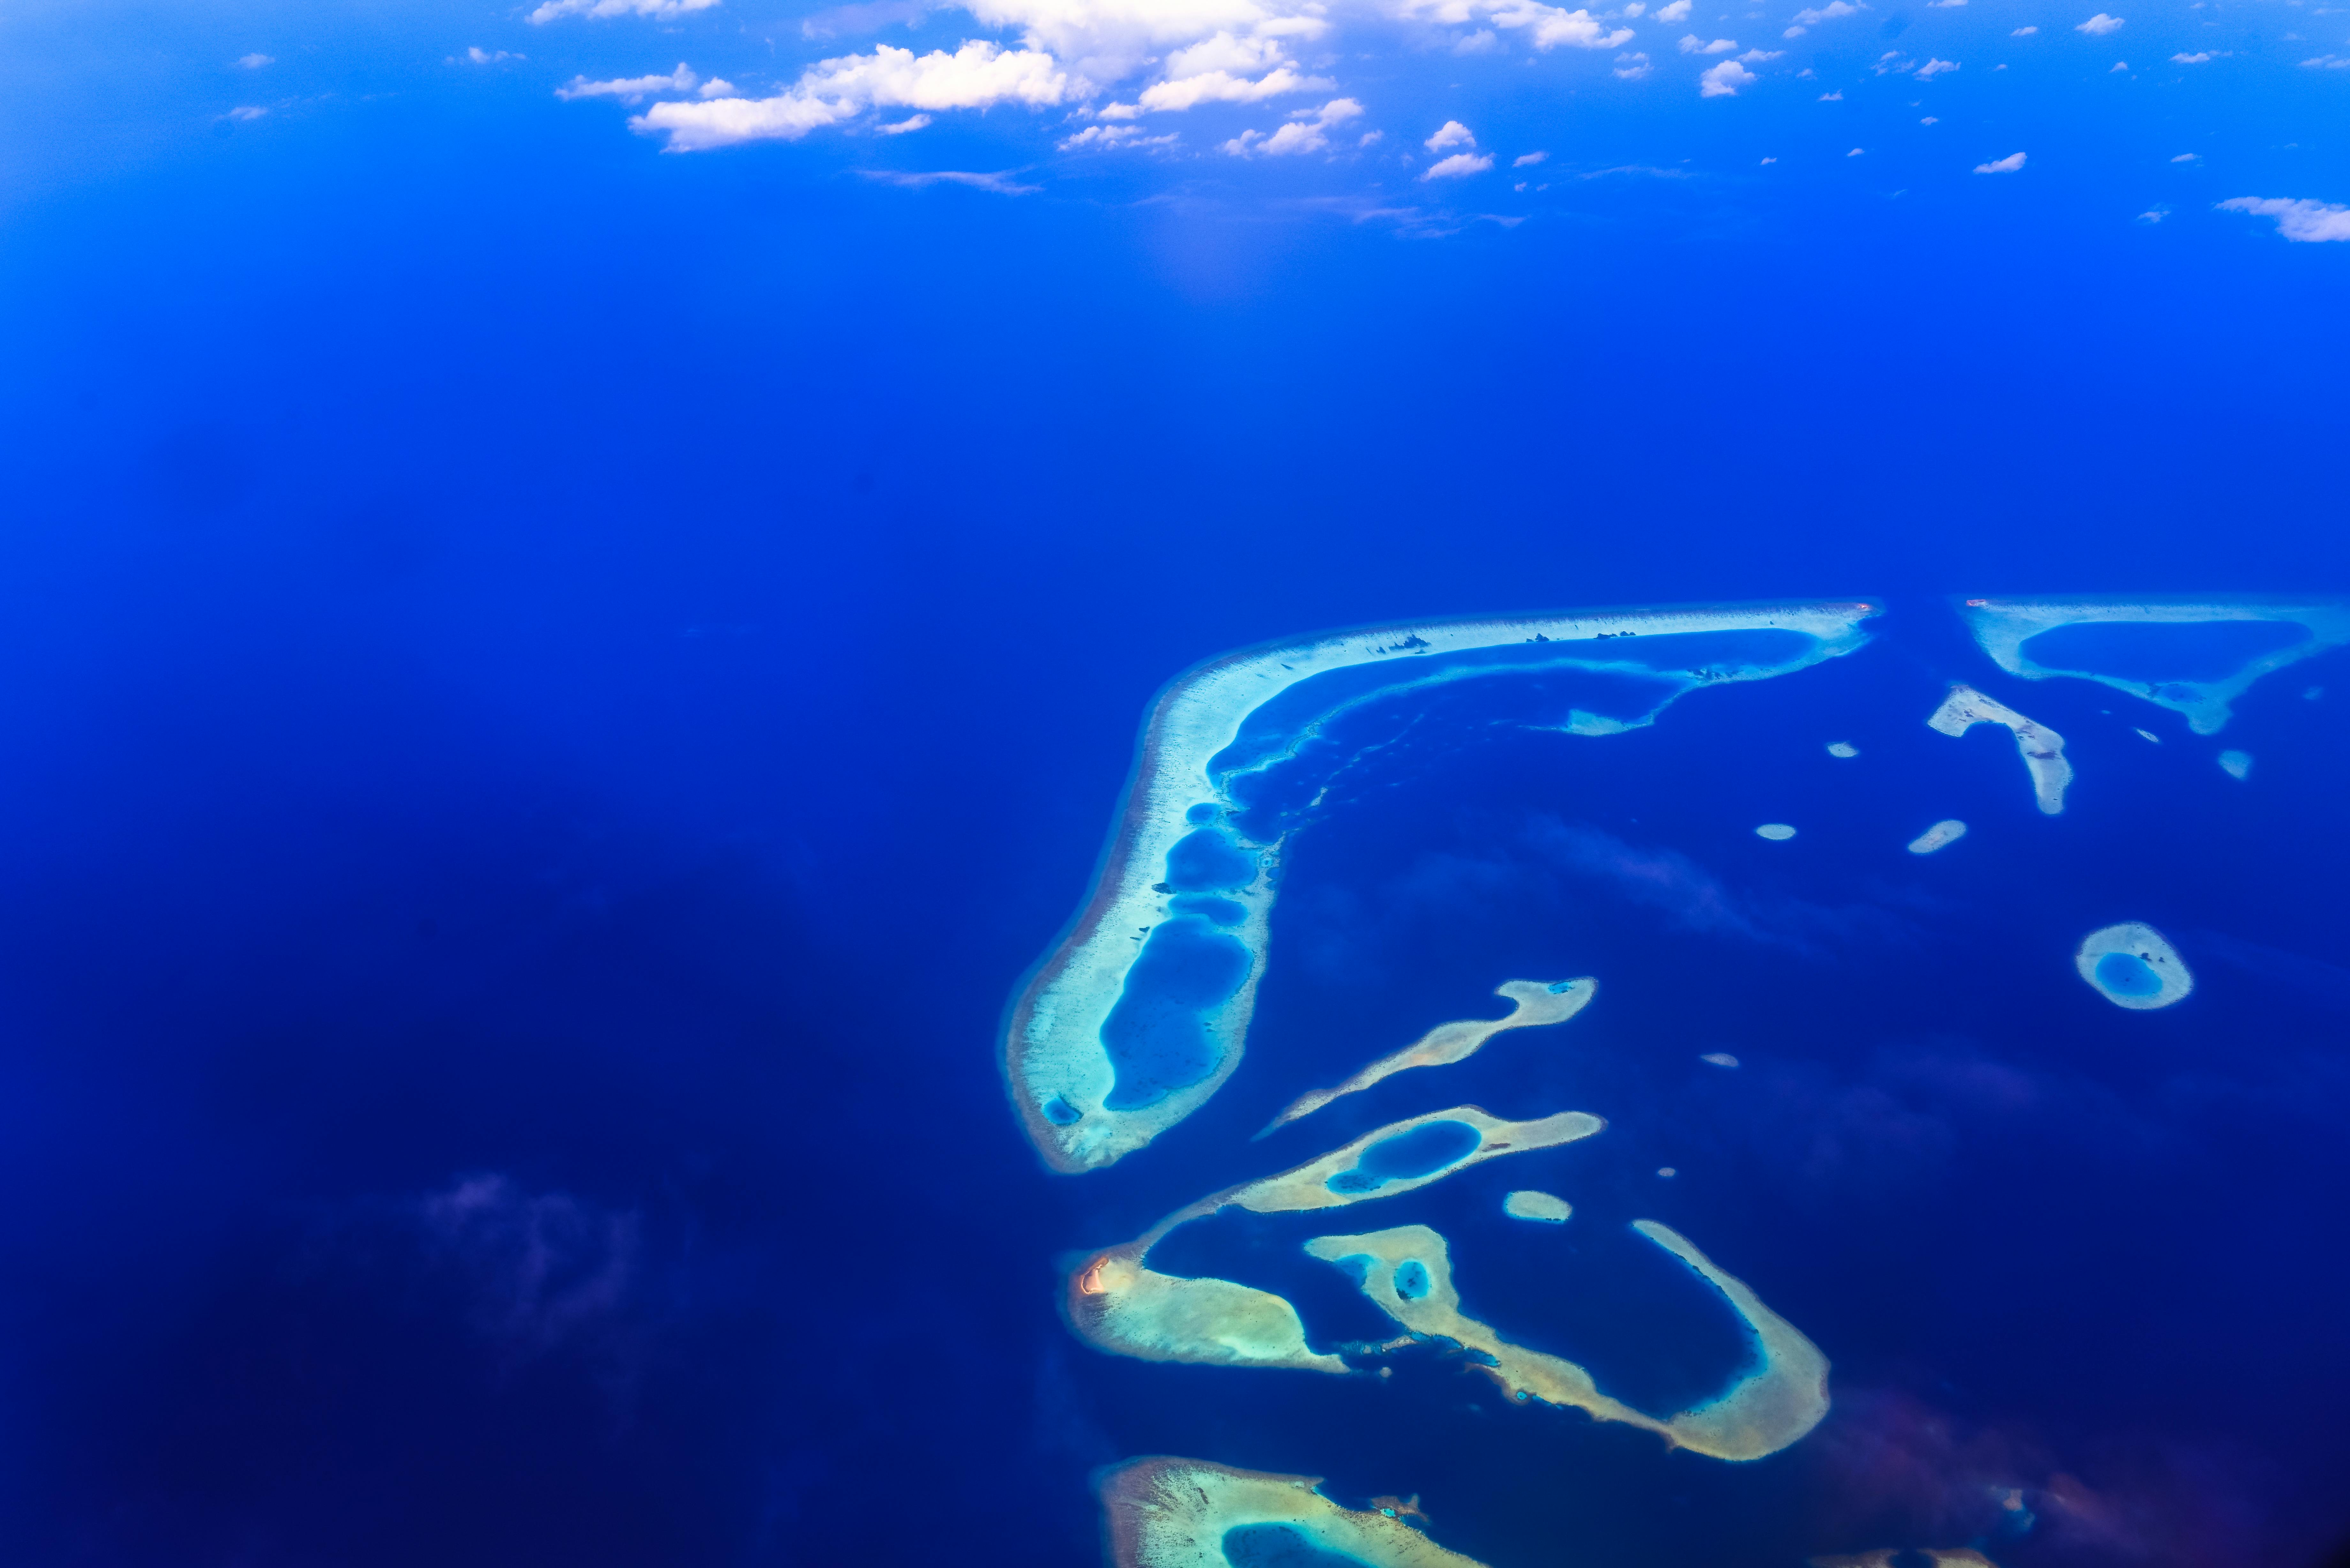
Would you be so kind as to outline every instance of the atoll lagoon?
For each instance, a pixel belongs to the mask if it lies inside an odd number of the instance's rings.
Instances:
[[[1108,1562],[1116,1568],[1485,1568],[1482,1563],[1440,1546],[1392,1508],[1347,1509],[1321,1494],[1319,1478],[1249,1471],[1194,1459],[1156,1457],[1128,1461],[1105,1473],[1097,1483],[1105,1518]]]
[[[2081,977],[2115,1005],[2138,1012],[2164,1008],[2185,999],[2194,989],[2194,980],[2183,960],[2165,938],[2150,926],[2137,922],[2126,922],[2100,929],[2083,940],[2074,958]]]

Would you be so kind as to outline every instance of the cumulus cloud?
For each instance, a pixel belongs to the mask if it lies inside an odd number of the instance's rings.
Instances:
[[[2015,37],[2023,37],[2036,35],[2039,29],[2036,26],[2025,26],[2012,29],[2010,36]]]
[[[1494,160],[1492,155],[1463,152],[1442,159],[1420,175],[1421,182],[1468,177],[1489,171],[1493,167]]]
[[[1957,70],[1961,68],[1959,62],[1930,57],[1928,61],[1918,67],[1915,74],[1919,80],[1928,79],[1937,75]]]
[[[556,91],[557,98],[569,100],[596,97],[610,97],[632,103],[658,94],[690,91],[697,86],[701,78],[682,61],[672,73],[592,82],[581,75]]]
[[[1332,90],[1334,82],[1300,74],[1288,59],[1278,37],[1237,36],[1222,30],[1207,39],[1165,57],[1163,79],[1142,91],[1135,107],[1141,111],[1185,110],[1203,102],[1255,102],[1287,93]]]
[[[2197,65],[2208,63],[2216,58],[2227,57],[2232,51],[2199,51],[2192,53],[2175,53],[2170,58],[2172,63],[2186,65]]]
[[[1692,11],[1692,0],[1670,0],[1670,3],[1658,9],[1654,14],[1654,19],[1659,22],[1677,25],[1686,20]]]
[[[1734,96],[1741,88],[1749,86],[1761,78],[1736,60],[1726,60],[1701,73],[1700,79],[1701,97]]]
[[[1613,74],[1621,79],[1635,80],[1648,77],[1653,68],[1648,56],[1642,52],[1627,52],[1617,57],[1613,67]]]
[[[1486,7],[1487,15],[1495,26],[1523,31],[1534,49],[1544,52],[1562,46],[1594,50],[1618,48],[1635,36],[1631,28],[1607,29],[1586,9],[1568,10],[1531,0],[1504,0]]]
[[[274,57],[255,51],[239,57],[235,64],[246,69],[258,69],[276,63]]]
[[[2022,171],[2026,161],[2027,154],[2022,151],[2007,156],[1975,166],[1973,171],[1979,174],[2008,173]]]
[[[1457,146],[1475,147],[1476,140],[1472,133],[1458,120],[1449,120],[1425,140],[1424,146],[1433,152]]]
[[[2105,36],[2119,30],[2125,24],[2125,19],[2100,12],[2083,23],[2076,26],[2075,30],[2090,36]]]
[[[1681,54],[1721,55],[1734,52],[1739,46],[1733,39],[1719,38],[1708,42],[1692,34],[1684,36],[1678,44]]]
[[[1295,42],[1321,36],[1330,26],[1307,0],[962,0],[965,8],[989,27],[1019,28],[1021,47],[1062,60],[1073,77],[1105,84],[1131,78],[1156,57],[1178,55],[1223,36],[1242,46]],[[1246,67],[1227,57],[1216,64],[1170,65],[1163,74],[1171,78],[1218,68],[1243,75]]]
[[[1104,151],[1166,146],[1176,143],[1180,139],[1174,132],[1145,137],[1139,127],[1131,125],[1109,125],[1095,124],[1055,143],[1061,151]]]
[[[2337,57],[2330,54],[2303,60],[2300,64],[2305,68],[2350,69],[2350,57]]]
[[[1853,4],[1846,0],[1832,0],[1825,6],[1802,10],[1795,14],[1792,24],[1784,32],[1783,36],[1790,38],[1800,36],[1812,26],[1825,21],[1855,15],[1868,8],[1865,4]]]
[[[878,124],[874,128],[879,134],[894,136],[914,132],[925,129],[932,123],[932,116],[919,113],[899,121]],[[705,88],[704,96],[725,96],[712,93]]]
[[[697,103],[660,102],[629,122],[642,134],[665,133],[669,151],[695,151],[763,140],[796,140],[812,130],[842,122],[874,108],[903,108],[923,110],[984,109],[1004,103],[1047,108],[1079,95],[1080,88],[1052,56],[1034,50],[1003,50],[983,40],[971,40],[951,55],[939,49],[917,57],[912,51],[884,45],[870,53],[820,61],[785,92],[765,99],[721,98]]]
[[[1538,151],[1518,156],[1513,161],[1513,168],[1523,168],[1539,164],[1547,160],[1547,151]]]
[[[668,20],[718,5],[721,0],[545,0],[525,19],[534,25],[542,25],[567,16],[582,16],[596,19],[634,16],[658,20]]]
[[[470,64],[484,65],[512,60],[526,59],[527,57],[503,50],[487,51],[478,47],[469,47],[464,57]]]
[[[1251,129],[1221,145],[1223,151],[1233,156],[1292,156],[1326,151],[1330,144],[1327,133],[1334,127],[1365,113],[1361,103],[1343,97],[1327,102],[1318,109],[1295,111],[1291,119],[1268,135]]]
[[[2350,206],[2327,203],[2311,199],[2295,199],[2240,197],[2218,202],[2219,209],[2275,218],[2280,234],[2288,241],[2303,243],[2350,242]]]

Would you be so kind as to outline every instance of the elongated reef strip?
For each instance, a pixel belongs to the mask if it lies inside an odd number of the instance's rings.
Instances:
[[[1545,661],[1524,669],[1567,669],[1656,682],[1660,694],[1648,713],[1623,720],[1571,710],[1558,730],[1599,736],[1647,724],[1676,697],[1710,684],[1769,679],[1852,651],[1868,641],[1862,623],[1880,611],[1871,603],[1820,602],[1416,622],[1341,632],[1241,650],[1203,663],[1170,682],[1154,702],[1091,889],[1068,930],[1024,982],[1006,1012],[1001,1059],[1008,1096],[1045,1163],[1063,1174],[1100,1168],[1140,1147],[1205,1104],[1239,1065],[1264,958],[1283,844],[1249,842],[1230,829],[1231,780],[1211,766],[1257,710],[1305,680],[1351,667],[1393,663],[1392,692],[1502,671],[1461,662],[1522,647]],[[1228,967],[1213,995],[1196,1011],[1200,1061],[1125,1094],[1103,1032],[1125,993],[1128,978],[1166,927],[1194,954],[1212,947]],[[1804,645],[1775,659],[1722,659],[1693,669],[1642,660],[1637,651],[1652,639],[1682,634],[1765,631],[1796,633]],[[1184,910],[1167,867],[1180,843],[1202,831],[1220,836],[1229,874],[1212,889],[1231,922],[1211,932]],[[1300,740],[1329,716],[1298,720]]]
[[[1460,1106],[1388,1125],[1299,1167],[1211,1194],[1170,1214],[1135,1240],[1096,1252],[1070,1272],[1064,1287],[1063,1310],[1073,1331],[1100,1350],[1144,1360],[1345,1373],[1343,1359],[1312,1350],[1294,1305],[1282,1296],[1230,1281],[1165,1274],[1148,1266],[1147,1254],[1171,1230],[1233,1206],[1263,1214],[1320,1210],[1409,1192],[1491,1158],[1556,1146],[1594,1135],[1606,1126],[1600,1118],[1575,1111],[1522,1123],[1493,1118],[1475,1106]],[[1368,1151],[1440,1123],[1474,1130],[1474,1145],[1423,1173],[1380,1178],[1373,1184],[1332,1181],[1363,1170]]]
[[[1588,1370],[1568,1360],[1513,1344],[1491,1327],[1461,1313],[1444,1237],[1426,1225],[1407,1225],[1367,1234],[1321,1236],[1305,1243],[1307,1253],[1348,1270],[1366,1296],[1415,1335],[1444,1338],[1491,1360],[1477,1366],[1511,1397],[1584,1409],[1596,1419],[1626,1423],[1657,1433],[1671,1445],[1727,1460],[1752,1460],[1789,1447],[1815,1427],[1827,1411],[1826,1359],[1808,1339],[1679,1233],[1654,1220],[1638,1220],[1633,1228],[1673,1254],[1720,1291],[1754,1334],[1757,1362],[1719,1396],[1661,1421],[1601,1392]]]
[[[1976,723],[1988,722],[2010,729],[2031,777],[2040,811],[2053,815],[2063,812],[2064,793],[2073,777],[2073,769],[2064,757],[2062,735],[1963,683],[1954,684],[1947,699],[1926,723],[1942,734],[1959,738]]]
[[[2185,715],[2196,734],[2217,733],[2231,718],[2232,702],[2262,677],[2328,649],[2350,643],[2350,604],[2341,600],[2207,596],[2169,599],[2035,599],[1970,598],[1959,608],[1980,646],[2003,670],[2028,679],[2070,678],[2090,680]],[[2178,625],[2254,621],[2299,626],[2306,635],[2302,640],[2248,659],[2223,679],[2147,680],[2074,667],[2043,665],[2025,652],[2022,644],[2037,635],[2068,626],[2097,624]]]
[[[1186,1458],[1149,1457],[1128,1461],[1102,1474],[1096,1484],[1103,1511],[1108,1560],[1114,1568],[1231,1568],[1225,1542],[1234,1531],[1293,1532],[1315,1548],[1354,1558],[1370,1568],[1484,1568],[1477,1561],[1447,1550],[1399,1518],[1372,1509],[1348,1510],[1319,1493],[1320,1478],[1249,1471]]]
[[[1257,1137],[1261,1137],[1347,1095],[1361,1092],[1399,1071],[1458,1064],[1476,1053],[1495,1034],[1510,1029],[1542,1026],[1565,1022],[1582,1010],[1596,992],[1596,980],[1584,977],[1555,983],[1512,980],[1498,987],[1495,993],[1512,1002],[1513,1010],[1500,1020],[1469,1020],[1439,1024],[1411,1044],[1370,1064],[1334,1089],[1309,1091],[1275,1116]]]
[[[1968,831],[1967,825],[1959,819],[1946,819],[1936,823],[1906,846],[1909,853],[1921,856],[1933,853],[1961,838]]]

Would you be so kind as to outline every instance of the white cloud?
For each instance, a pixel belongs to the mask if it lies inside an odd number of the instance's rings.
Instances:
[[[1847,158],[1858,157],[1865,155],[1865,150],[1856,146],[1847,152]]]
[[[2350,68],[2350,57],[2326,55],[2301,61],[2301,65],[2305,67],[2315,68],[2342,69]]]
[[[2326,203],[2309,199],[2253,198],[2248,197],[2226,200],[2216,204],[2222,210],[2275,218],[2281,235],[2288,241],[2305,243],[2350,242],[2350,206]]]
[[[2169,161],[2176,163],[2183,163],[2199,161],[2201,155],[2192,152],[2189,152],[2174,156]]]
[[[869,109],[899,107],[925,110],[987,108],[1009,102],[1045,108],[1081,95],[1082,89],[1050,55],[1030,50],[1003,50],[983,40],[971,40],[951,56],[940,49],[918,57],[910,50],[882,45],[871,53],[821,61],[784,93],[759,100],[731,97],[695,103],[658,103],[629,123],[640,133],[666,132],[670,151],[701,151],[760,140],[796,140],[814,130],[842,122]]]
[[[1783,57],[1785,51],[1767,51],[1757,48],[1748,50],[1739,57],[1739,60],[1749,63],[1764,63]]]
[[[1586,9],[1567,10],[1534,0],[1483,0],[1483,7],[1495,26],[1524,31],[1534,48],[1545,52],[1561,45],[1587,49],[1617,49],[1633,38],[1633,30],[1626,28],[1608,29]]]
[[[1011,171],[986,172],[953,171],[858,171],[866,178],[910,189],[919,189],[941,183],[951,183],[1006,195],[1021,195],[1037,192],[1042,187],[1016,182]]]
[[[681,61],[671,74],[595,81],[578,76],[556,90],[557,97],[567,101],[594,97],[608,97],[632,102],[658,94],[690,91],[697,86],[701,78]]]
[[[2107,74],[2114,74],[2126,72],[2129,68],[2126,61],[2117,61],[2111,68]]]
[[[721,0],[545,0],[525,19],[534,25],[541,25],[566,16],[577,16],[598,19],[633,15],[657,20],[671,20],[686,14],[716,6]]]
[[[1796,25],[1808,27],[1827,20],[1856,15],[1868,7],[1864,4],[1852,4],[1846,0],[1830,0],[1829,4],[1824,6],[1802,10],[1795,14],[1794,20]]]
[[[2216,58],[2228,57],[2233,51],[2199,51],[2192,53],[2176,53],[2170,57],[2171,63],[2185,65],[2197,65],[2208,63]]]
[[[1681,54],[1720,55],[1732,53],[1739,47],[1733,39],[1719,38],[1708,42],[1692,34],[1685,36],[1679,40],[1679,48]]]
[[[1539,151],[1516,157],[1513,161],[1513,168],[1523,168],[1537,165],[1546,161],[1548,155],[1546,151]]]
[[[1452,47],[1451,52],[1456,55],[1464,56],[1495,52],[1503,47],[1496,34],[1488,28],[1481,28],[1458,39]]]
[[[1741,88],[1748,86],[1760,79],[1758,76],[1735,60],[1725,60],[1703,72],[1700,77],[1701,97],[1734,96]]]
[[[1898,51],[1886,51],[1872,67],[1873,73],[1881,76],[1890,73],[1904,72],[1913,68],[1913,63],[1899,55]]]
[[[713,78],[702,83],[698,91],[698,96],[706,99],[711,99],[740,96],[739,90],[734,84],[723,78]]]
[[[1269,135],[1251,129],[1221,145],[1223,151],[1235,156],[1269,156],[1301,155],[1326,150],[1330,144],[1326,131],[1344,121],[1359,117],[1365,112],[1360,103],[1349,97],[1330,100],[1317,110],[1301,110]]]
[[[1629,52],[1618,56],[1614,63],[1613,74],[1619,78],[1629,80],[1640,79],[1649,75],[1653,68],[1648,57],[1643,52]]]
[[[2040,29],[2035,26],[2025,26],[2012,30],[2011,36],[2017,37],[2023,37],[2035,36]]]
[[[1302,76],[1285,65],[1253,81],[1220,70],[1159,82],[1143,90],[1139,99],[1139,109],[1154,112],[1188,109],[1202,102],[1254,102],[1298,91],[1329,91],[1336,85],[1329,79]]]
[[[484,65],[511,60],[527,59],[527,57],[503,50],[486,51],[478,47],[472,47],[467,49],[465,58],[472,64]]]
[[[1476,143],[1473,134],[1458,120],[1448,120],[1422,144],[1430,151],[1440,151],[1454,146],[1474,147]]]
[[[1441,160],[1420,175],[1421,182],[1468,177],[1489,171],[1493,167],[1494,158],[1489,154],[1482,155],[1462,152]]]
[[[265,117],[268,112],[266,108],[252,106],[238,106],[227,111],[225,118],[241,122],[251,122]]]
[[[2027,154],[2022,151],[2007,156],[1975,166],[1973,171],[1979,174],[2008,173],[2021,171],[2026,163]]]
[[[2092,36],[2102,36],[2119,30],[2125,24],[2125,20],[2101,12],[2076,26],[2075,30]]]
[[[1680,24],[1690,15],[1692,7],[1691,0],[1670,0],[1669,4],[1665,5],[1654,13],[1654,20],[1668,24]]]
[[[1917,68],[1916,75],[1918,79],[1928,79],[1937,75],[1961,69],[1959,62],[1930,57],[1928,61]]]
[[[1962,8],[1968,4],[1968,0],[1927,0],[1928,8]]]
[[[1136,75],[1158,57],[1168,56],[1162,74],[1171,78],[1221,68],[1236,76],[1284,62],[1280,44],[1317,37],[1329,29],[1319,0],[958,0],[982,22],[993,27],[1017,27],[1024,49],[1055,56],[1076,78],[1095,83],[1115,82]],[[1176,64],[1195,50],[1205,50],[1188,64]]]
[[[1929,126],[1939,123],[1939,117],[1931,116],[1921,117],[1919,123],[1923,126]]]
[[[879,134],[892,136],[915,132],[925,129],[933,122],[931,115],[919,113],[899,121],[879,124],[873,128]]]
[[[235,64],[247,69],[258,69],[276,63],[274,57],[255,51],[239,57]]]
[[[1840,89],[1821,94],[1818,101],[1841,101],[1844,97]]]
[[[1107,126],[1096,124],[1059,141],[1055,146],[1062,151],[1133,149],[1170,145],[1180,140],[1174,132],[1148,137],[1142,135],[1139,128],[1130,125]]]
[[[2150,224],[2160,223],[2168,214],[2168,209],[2158,207],[2137,214],[2137,221]]]

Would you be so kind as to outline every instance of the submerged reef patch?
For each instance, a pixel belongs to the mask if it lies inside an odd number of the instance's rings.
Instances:
[[[1509,981],[1495,992],[1513,1003],[1512,1012],[1498,1020],[1467,1020],[1439,1024],[1412,1044],[1377,1061],[1333,1089],[1308,1091],[1276,1116],[1256,1137],[1262,1138],[1283,1126],[1315,1112],[1339,1097],[1364,1090],[1403,1070],[1454,1064],[1477,1053],[1492,1036],[1506,1030],[1547,1025],[1571,1019],[1596,995],[1596,981],[1588,976],[1555,982]]]
[[[1011,1100],[1046,1164],[1063,1173],[1100,1168],[1143,1146],[1197,1109],[1238,1067],[1261,974],[1283,846],[1375,758],[1395,757],[1403,736],[1418,746],[1461,743],[1502,727],[1605,736],[1643,727],[1689,691],[1788,674],[1863,647],[1872,603],[1820,603],[1423,622],[1342,633],[1243,650],[1205,663],[1170,683],[1154,704],[1096,882],[1069,932],[1024,983],[1007,1012],[1001,1060]]]
[[[1964,683],[1955,683],[1942,705],[1927,721],[1928,726],[1947,736],[1960,737],[1977,722],[1989,722],[2010,729],[2033,782],[2036,802],[2043,814],[2056,815],[2064,811],[2064,795],[2074,775],[2070,763],[2064,758],[2064,737]]]
[[[1672,1253],[1721,1293],[1755,1337],[1756,1363],[1720,1396],[1662,1421],[1602,1393],[1586,1369],[1565,1359],[1513,1344],[1460,1309],[1446,1239],[1428,1226],[1413,1224],[1366,1234],[1321,1236],[1305,1243],[1308,1254],[1342,1267],[1366,1296],[1414,1336],[1453,1341],[1513,1399],[1580,1408],[1597,1419],[1630,1424],[1659,1434],[1673,1446],[1728,1460],[1752,1460],[1783,1449],[1805,1435],[1825,1416],[1827,1360],[1808,1339],[1676,1231],[1654,1220],[1638,1220],[1633,1229]]]
[[[1250,1471],[1185,1458],[1152,1457],[1131,1460],[1104,1472],[1097,1481],[1112,1568],[1483,1568],[1476,1561],[1439,1546],[1405,1517],[1425,1518],[1414,1504],[1381,1500],[1391,1506],[1348,1510],[1319,1493],[1320,1478]]]
[[[1906,846],[1910,854],[1922,856],[1934,853],[1962,837],[1968,831],[1967,824],[1958,819],[1945,819],[1932,825]]]
[[[2192,992],[2194,978],[2176,950],[2156,929],[2139,922],[2125,922],[2095,930],[2084,940],[2075,955],[2076,968],[2084,980],[2116,1005],[2137,1012],[2170,1006]]]
[[[2197,734],[2214,734],[2230,721],[2232,702],[2262,676],[2350,640],[2350,602],[2243,597],[2168,600],[1970,598],[1959,607],[1979,645],[2004,670],[2027,679],[2070,678],[2090,680],[2183,714]]]

